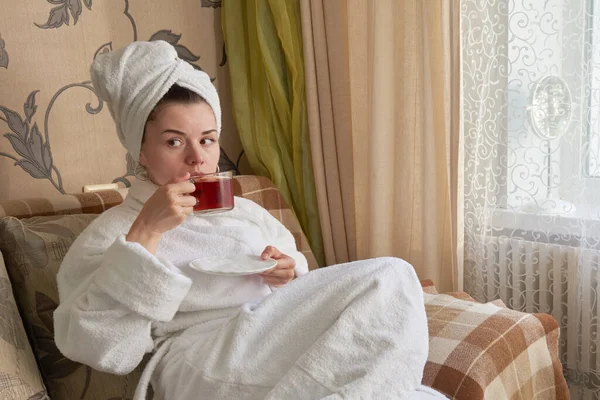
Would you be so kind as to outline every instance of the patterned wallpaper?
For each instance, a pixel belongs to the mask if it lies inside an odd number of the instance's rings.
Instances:
[[[108,109],[96,95],[89,79],[89,66],[96,55],[121,47],[135,40],[164,40],[175,46],[180,57],[206,72],[212,77],[221,97],[223,112],[223,121],[221,169],[233,169],[250,174],[231,114],[231,99],[224,45],[220,23],[220,0],[20,0],[1,2],[0,14],[0,201],[52,194],[81,192],[82,185],[115,182],[129,186],[134,166],[119,142]]]

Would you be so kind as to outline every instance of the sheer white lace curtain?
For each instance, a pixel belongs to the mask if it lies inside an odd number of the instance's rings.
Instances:
[[[461,0],[461,58],[464,176],[464,200],[465,290],[482,302],[500,298],[511,308],[528,312],[552,313],[561,326],[560,353],[573,399],[600,399],[600,338],[598,334],[599,317],[600,207],[600,0]]]

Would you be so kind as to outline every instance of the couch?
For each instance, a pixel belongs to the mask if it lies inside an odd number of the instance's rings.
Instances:
[[[122,202],[128,189],[58,196],[3,202],[0,206],[0,399],[108,400],[131,399],[145,361],[131,375],[115,376],[99,372],[63,357],[53,341],[53,313],[58,301],[55,277],[63,257],[75,238],[99,213]],[[568,399],[569,395],[558,356],[559,327],[553,317],[543,314],[525,314],[510,310],[500,302],[479,304],[465,293],[438,294],[432,282],[424,279],[422,285],[426,303],[430,337],[429,357],[424,372],[423,383],[455,399]],[[234,180],[235,193],[258,203],[267,209],[293,233],[299,249],[307,258],[311,269],[317,268],[316,261],[293,213],[273,184],[266,178],[254,176],[236,176]]]

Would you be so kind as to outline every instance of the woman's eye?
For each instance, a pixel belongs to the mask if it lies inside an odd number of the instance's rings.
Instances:
[[[215,142],[215,140],[211,138],[204,138],[199,142],[203,145],[206,145],[211,144]]]
[[[181,139],[174,138],[172,139],[167,140],[167,144],[172,147],[178,147],[182,145],[183,145],[183,141],[179,140]]]

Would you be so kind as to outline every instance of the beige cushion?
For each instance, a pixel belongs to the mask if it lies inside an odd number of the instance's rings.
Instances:
[[[35,399],[39,400],[46,399],[46,392],[40,375],[19,314],[1,254],[0,255],[0,399]]]
[[[54,343],[53,314],[58,302],[58,296],[55,277],[64,256],[77,235],[97,216],[93,214],[35,217],[20,220],[13,217],[0,218],[0,249],[5,256],[6,266],[15,291],[18,303],[22,311],[24,324],[31,335],[33,350],[39,362],[49,394],[53,400],[70,400],[84,398],[88,400],[105,400],[115,398],[132,398],[141,370],[141,366],[129,376],[118,376],[102,373],[83,365],[66,359],[59,351]],[[0,276],[0,297],[10,292],[7,279]],[[23,347],[24,334],[20,334],[20,343],[14,338],[10,344],[13,354],[19,346]],[[37,383],[36,388],[44,388],[32,376],[31,381]],[[9,362],[15,368],[19,368],[18,362]],[[14,306],[11,312],[14,320],[16,312]],[[0,389],[3,383],[2,375],[0,371]],[[4,365],[4,350],[0,347]],[[18,323],[6,325],[19,327]],[[19,399],[28,397],[14,397]]]

